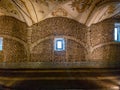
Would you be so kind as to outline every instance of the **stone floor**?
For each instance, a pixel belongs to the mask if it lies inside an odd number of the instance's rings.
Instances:
[[[18,69],[0,69],[0,83],[1,85],[0,90],[42,90],[54,90],[58,89],[71,90],[69,89],[76,90],[90,90],[88,89],[97,90],[119,90],[120,80],[120,72],[119,68],[100,68],[102,69],[94,68],[55,68],[57,69],[53,68],[47,69],[49,68],[35,69],[20,69],[16,68]]]

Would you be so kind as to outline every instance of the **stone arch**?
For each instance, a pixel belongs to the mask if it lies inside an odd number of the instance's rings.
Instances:
[[[71,36],[67,36],[61,35],[63,36],[58,36],[66,39],[68,39],[72,40],[80,44],[81,45],[87,50],[89,46],[87,45],[83,42],[78,39],[75,38]],[[50,36],[40,39],[37,41],[31,44],[30,49],[30,51],[36,46],[40,43],[41,43],[46,40],[56,38],[53,36]]]
[[[26,43],[22,40],[18,39],[18,38],[7,35],[0,35],[0,36],[4,38],[6,42],[6,38],[8,40],[9,38],[9,41],[13,41],[17,43],[17,42],[24,46],[23,50],[25,47],[25,50],[23,51],[25,51],[27,56],[27,60],[29,60],[30,55],[29,54],[29,49],[27,43]],[[8,43],[4,44],[6,48],[6,44]],[[4,49],[3,52],[5,52]],[[21,51],[20,53],[22,53]],[[4,40],[3,41],[4,43]],[[3,47],[4,47],[4,46],[3,45]],[[15,53],[14,52],[14,54],[15,54]],[[5,61],[6,61],[6,60],[5,59]],[[18,60],[18,62],[19,62],[19,61]]]

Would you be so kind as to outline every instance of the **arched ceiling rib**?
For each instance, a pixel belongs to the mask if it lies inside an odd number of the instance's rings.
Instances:
[[[120,0],[0,0],[0,15],[6,15],[14,17],[22,21],[27,23],[30,26],[36,23],[40,22],[40,21],[50,17],[56,17],[58,16],[71,18],[76,20],[88,26],[90,26],[90,25],[101,21],[107,18],[119,15],[120,13]]]
[[[120,12],[119,14],[120,8],[119,9],[120,5],[120,0],[102,0],[104,1],[100,3],[96,3],[96,8],[95,6],[94,11],[93,9],[91,14],[89,14],[89,17],[86,23],[84,23],[88,26],[89,26],[94,23],[96,23],[108,18],[115,16],[117,13],[119,16]]]

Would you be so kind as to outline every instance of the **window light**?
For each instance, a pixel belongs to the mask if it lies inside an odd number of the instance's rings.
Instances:
[[[3,43],[3,39],[4,38],[0,37],[0,51],[2,51]]]
[[[116,42],[120,42],[120,23],[115,23],[114,34],[114,39]]]
[[[64,51],[65,49],[65,42],[64,38],[55,38],[54,41],[54,50],[57,51]]]

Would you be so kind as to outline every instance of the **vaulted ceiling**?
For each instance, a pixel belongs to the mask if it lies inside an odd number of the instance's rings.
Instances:
[[[120,12],[120,0],[0,0],[0,15],[5,15],[14,17],[22,21],[27,23],[30,26],[43,20],[47,18],[60,16],[62,17],[66,17],[71,18],[80,22],[81,23],[86,24],[84,25],[90,26],[91,24],[99,22],[107,18],[109,18],[115,16],[119,16]]]

